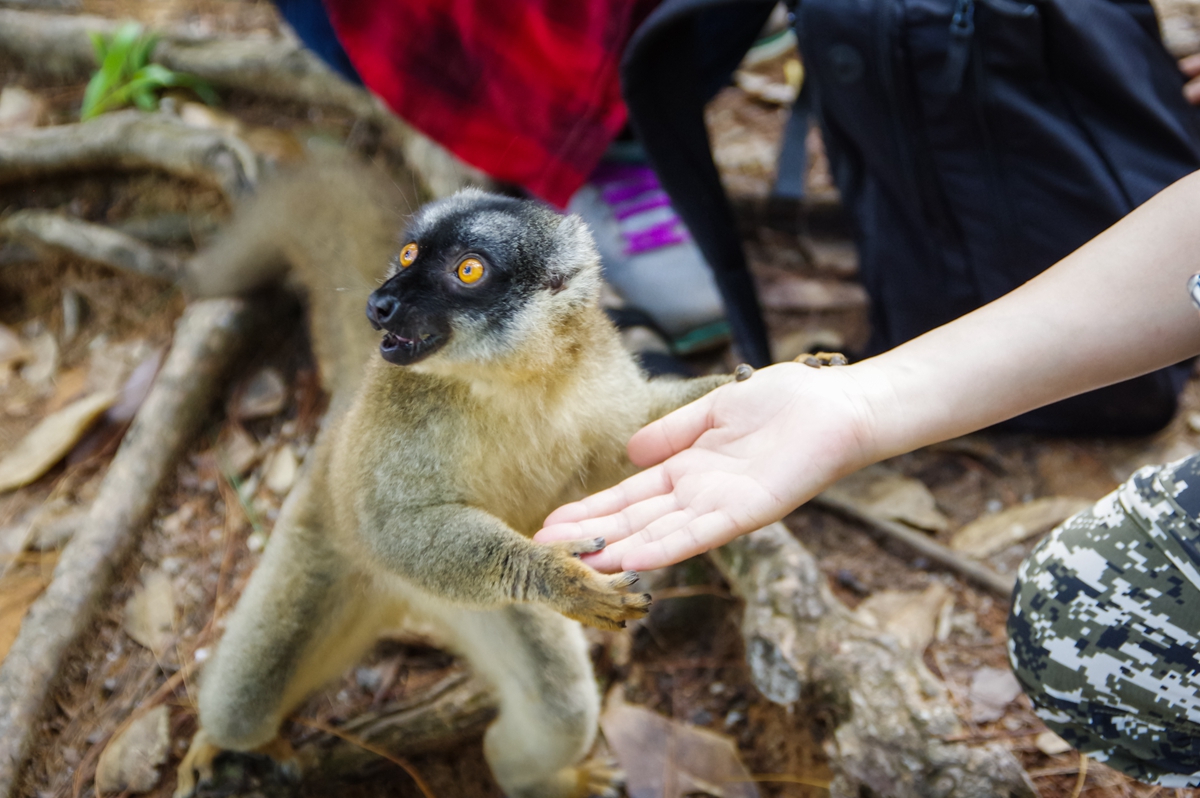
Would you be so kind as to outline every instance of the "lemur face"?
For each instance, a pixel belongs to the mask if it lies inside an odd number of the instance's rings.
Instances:
[[[385,332],[379,348],[384,359],[396,365],[414,364],[441,350],[465,357],[481,357],[509,346],[522,318],[539,297],[559,292],[580,268],[576,258],[561,259],[563,216],[537,203],[468,190],[424,207],[414,218],[402,238],[402,247],[393,259],[387,281],[370,295],[366,312],[372,326]]]

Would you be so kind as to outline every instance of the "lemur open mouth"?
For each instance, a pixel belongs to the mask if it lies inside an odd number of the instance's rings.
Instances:
[[[406,365],[414,363],[427,356],[440,347],[445,340],[445,336],[434,333],[424,333],[416,338],[409,338],[386,330],[380,344],[380,352],[383,358],[389,362],[398,365]]]

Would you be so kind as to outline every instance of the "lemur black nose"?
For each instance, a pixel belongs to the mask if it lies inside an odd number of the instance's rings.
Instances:
[[[379,329],[393,320],[400,308],[400,302],[394,297],[386,294],[382,295],[373,292],[368,299],[366,314],[375,329]]]

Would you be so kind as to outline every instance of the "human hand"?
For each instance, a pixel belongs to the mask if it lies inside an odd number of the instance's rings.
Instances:
[[[1183,89],[1184,95],[1188,102],[1194,105],[1200,105],[1200,54],[1194,54],[1181,59],[1177,64],[1188,80]]]
[[[608,544],[604,550],[584,557],[585,562],[602,572],[651,569],[669,565],[726,543],[736,537],[776,521],[840,477],[876,459],[868,388],[873,386],[868,364],[819,369],[789,363],[758,370],[747,381],[727,384],[638,431],[629,442],[628,452],[635,465],[650,468],[605,491],[553,511],[534,540],[545,542],[604,537]]]

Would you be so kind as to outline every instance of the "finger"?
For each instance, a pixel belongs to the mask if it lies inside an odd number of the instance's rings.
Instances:
[[[644,571],[668,566],[718,547],[738,536],[741,531],[727,514],[714,512],[696,518],[680,529],[662,538],[631,549],[612,570],[635,570]]]
[[[1185,99],[1191,104],[1196,105],[1200,105],[1200,78],[1194,78],[1185,84],[1183,91]]]
[[[580,522],[589,519],[618,513],[633,504],[657,496],[669,493],[673,488],[666,470],[659,468],[652,468],[634,475],[614,486],[577,502],[565,505],[551,513],[544,521],[544,527],[565,523]]]
[[[633,463],[641,468],[656,465],[693,444],[700,436],[712,426],[711,414],[713,391],[695,401],[682,407],[641,429],[630,439],[627,450]],[[715,391],[725,390],[724,385]]]
[[[679,513],[676,497],[672,494],[665,494],[633,505],[615,514],[547,528],[535,535],[535,540],[540,543],[555,541],[587,539],[602,539],[609,543],[616,543],[640,532],[647,527],[659,523]]]
[[[671,534],[684,527],[696,517],[695,513],[687,510],[681,510],[664,515],[642,530],[615,543],[605,551],[584,558],[587,563],[598,570],[612,571],[620,569],[620,565],[625,555],[632,551]]]
[[[1180,70],[1189,77],[1195,77],[1200,74],[1200,54],[1193,54],[1181,59],[1178,63]]]

